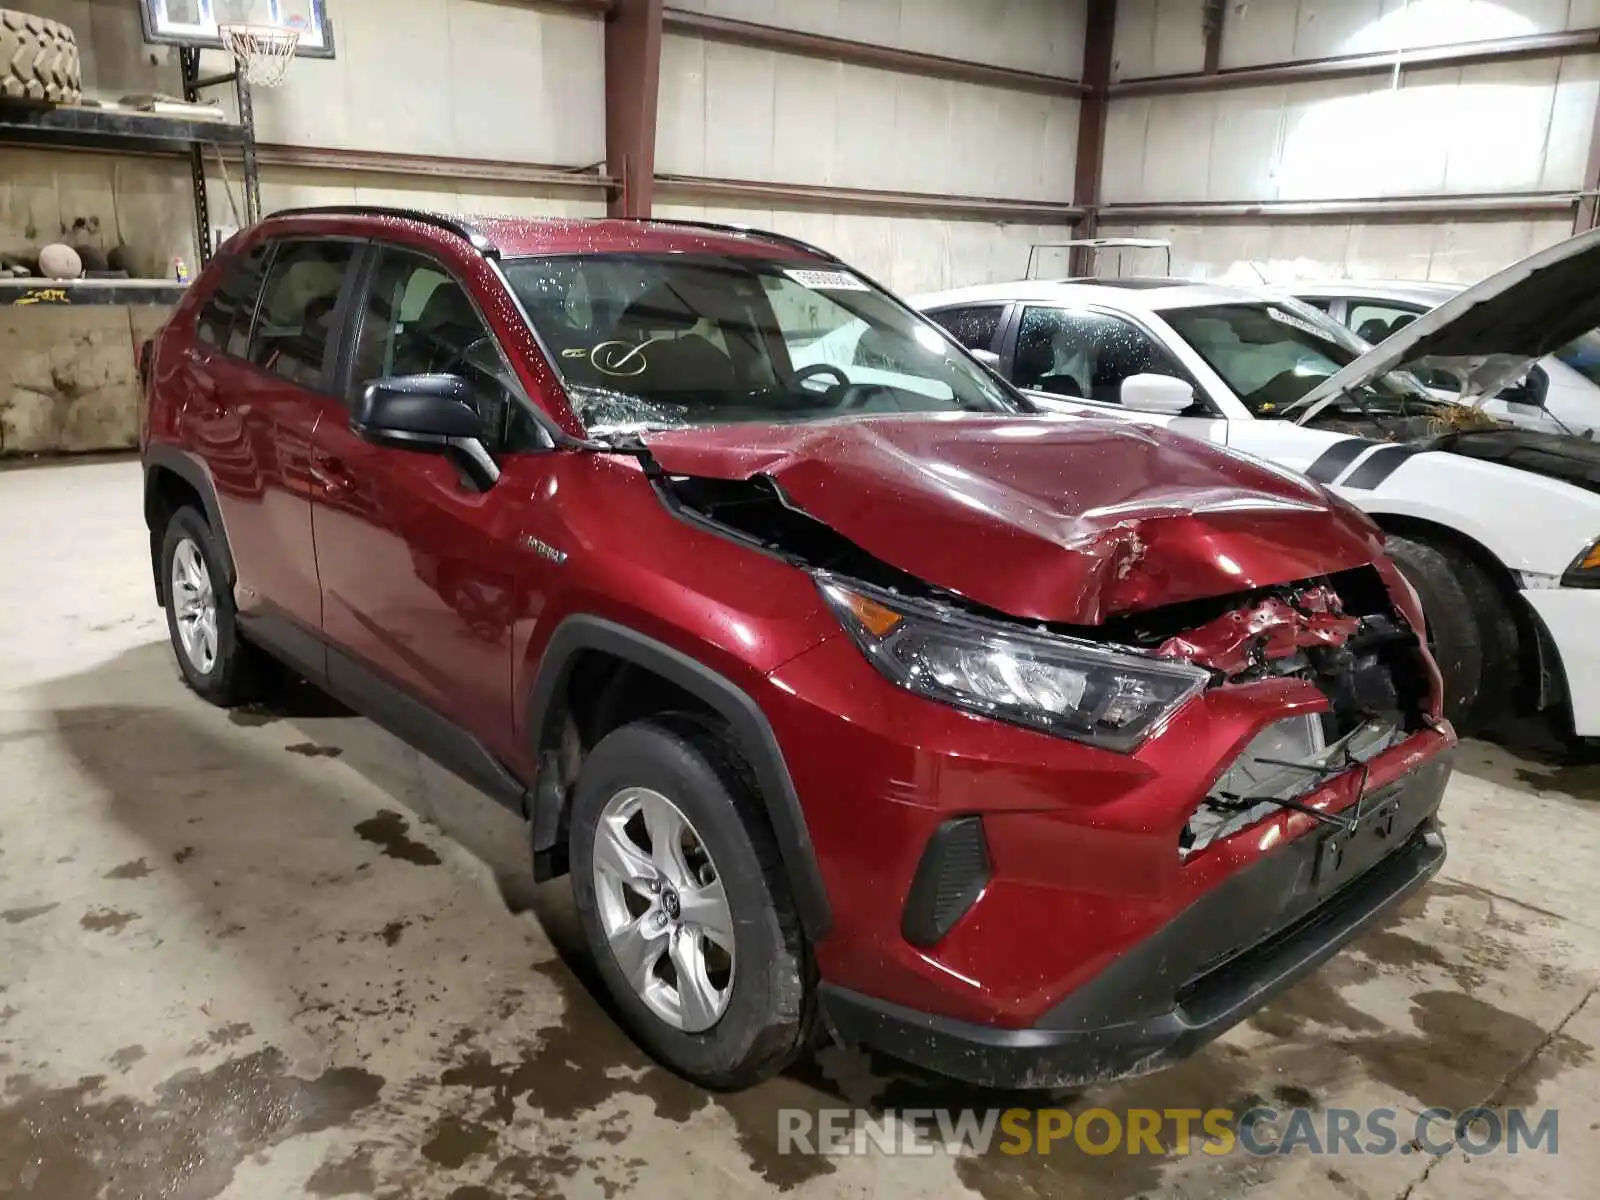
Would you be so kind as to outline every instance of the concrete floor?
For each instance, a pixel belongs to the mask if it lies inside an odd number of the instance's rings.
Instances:
[[[1452,852],[1443,877],[1391,924],[1179,1069],[1057,1101],[1074,1109],[1286,1105],[1459,1109],[1482,1102],[1560,1107],[1560,1154],[1231,1157],[1055,1154],[822,1159],[776,1153],[779,1108],[985,1106],[1020,1102],[922,1078],[835,1048],[747,1095],[711,1096],[652,1066],[611,1024],[588,990],[566,884],[532,885],[518,822],[395,740],[311,694],[293,694],[273,711],[225,713],[181,687],[150,588],[136,464],[103,462],[0,471],[0,1195],[11,1198],[412,1197],[739,1197],[771,1194],[1019,1197],[1272,1196],[1445,1198],[1590,1196],[1600,1164],[1600,915],[1600,767],[1547,765],[1480,743],[1463,747],[1446,805]]]

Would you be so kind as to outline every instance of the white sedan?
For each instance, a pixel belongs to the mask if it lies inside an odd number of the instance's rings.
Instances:
[[[1463,730],[1485,727],[1514,709],[1565,709],[1577,736],[1600,737],[1600,446],[1590,440],[1510,428],[1469,406],[1520,381],[1534,361],[1600,322],[1600,230],[1543,251],[1426,313],[1373,349],[1321,311],[1274,292],[1145,279],[998,284],[921,297],[912,302],[1047,408],[1154,423],[1304,472],[1371,515],[1388,533],[1390,552],[1420,595],[1445,684],[1447,711]],[[1458,402],[1441,401],[1398,365],[1413,363],[1460,381]]]

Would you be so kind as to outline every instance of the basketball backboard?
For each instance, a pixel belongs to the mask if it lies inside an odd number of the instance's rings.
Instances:
[[[219,24],[270,25],[295,29],[299,35],[296,56],[327,58],[335,57],[332,29],[327,16],[325,0],[139,0],[145,40],[154,43],[222,49],[223,43],[218,31]]]

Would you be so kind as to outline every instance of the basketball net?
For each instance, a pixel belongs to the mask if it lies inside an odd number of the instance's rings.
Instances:
[[[268,25],[224,24],[218,27],[220,37],[233,56],[237,72],[251,85],[264,88],[276,88],[283,83],[299,41],[299,32],[292,28]]]

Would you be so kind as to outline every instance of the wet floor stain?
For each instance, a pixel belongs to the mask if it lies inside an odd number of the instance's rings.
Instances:
[[[492,1126],[457,1115],[447,1115],[438,1122],[430,1138],[421,1148],[420,1152],[425,1159],[437,1165],[452,1169],[460,1168],[469,1160],[485,1153],[497,1143],[498,1133]]]
[[[120,1072],[124,1072],[146,1057],[146,1050],[141,1046],[136,1044],[119,1049],[110,1056],[109,1061],[111,1066]]]
[[[1596,750],[1589,748],[1576,749],[1552,743],[1514,745],[1511,749],[1483,742],[1468,740],[1456,752],[1456,769],[1463,773],[1522,792],[1558,795],[1581,801],[1600,801],[1600,762]]]
[[[307,757],[336,758],[343,754],[343,749],[339,747],[325,746],[309,742],[290,744],[284,748],[289,752]]]
[[[1600,763],[1561,764],[1550,768],[1517,768],[1516,775],[1519,781],[1540,792],[1554,792],[1576,799],[1588,801],[1600,801]]]
[[[121,864],[106,873],[103,878],[110,880],[134,880],[146,877],[154,871],[143,857],[135,860]]]
[[[359,1068],[335,1067],[309,1079],[292,1074],[282,1052],[269,1048],[204,1071],[186,1070],[158,1085],[153,1102],[107,1093],[104,1077],[90,1076],[64,1087],[47,1088],[26,1077],[9,1077],[0,1104],[0,1194],[11,1200],[136,1200],[157,1196],[211,1200],[228,1187],[238,1166],[248,1157],[295,1137],[344,1125],[378,1100],[383,1078]]]
[[[386,946],[392,947],[398,944],[405,930],[409,926],[409,922],[401,920],[394,920],[384,926],[378,935]]]
[[[180,865],[188,861],[194,855],[196,847],[192,846],[184,846],[172,854],[172,858],[175,863]]]
[[[279,714],[259,705],[251,705],[243,707],[231,709],[228,714],[229,721],[238,727],[258,727],[267,725],[282,719]]]
[[[306,1180],[305,1191],[310,1196],[328,1198],[347,1196],[368,1196],[377,1190],[379,1182],[371,1161],[371,1150],[363,1148],[342,1159],[325,1162]]]
[[[1341,1046],[1360,1058],[1373,1078],[1425,1104],[1461,1109],[1487,1102],[1515,1106],[1535,1105],[1539,1086],[1569,1068],[1588,1065],[1595,1048],[1564,1033],[1550,1034],[1535,1022],[1495,1007],[1476,997],[1456,992],[1428,991],[1413,996],[1411,1014],[1417,1032],[1393,1031],[1369,1038],[1341,1042]],[[1498,1094],[1489,1096],[1487,1081]]]
[[[40,905],[0,911],[0,920],[10,925],[18,925],[44,915],[59,907],[58,903],[53,902]]]
[[[248,1037],[254,1034],[253,1026],[246,1022],[237,1022],[224,1025],[211,1031],[206,1037],[193,1043],[188,1050],[189,1056],[197,1056],[214,1050],[232,1047]]]
[[[405,818],[395,810],[382,809],[375,816],[357,824],[353,829],[361,838],[381,848],[384,855],[417,865],[439,865],[442,861],[438,853],[428,846],[411,838],[408,833],[409,827]]]
[[[118,933],[130,923],[141,918],[139,913],[127,912],[105,907],[85,911],[79,922],[80,926],[87,931],[96,932]]]

